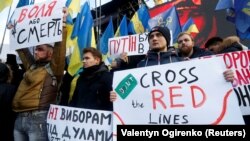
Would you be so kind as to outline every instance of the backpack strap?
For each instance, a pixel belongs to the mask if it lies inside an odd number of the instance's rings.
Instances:
[[[49,75],[51,76],[52,80],[52,86],[57,86],[57,80],[50,66],[50,63],[48,63],[44,66]]]

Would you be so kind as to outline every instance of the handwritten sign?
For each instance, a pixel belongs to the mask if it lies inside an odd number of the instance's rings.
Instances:
[[[233,85],[235,94],[236,94],[238,101],[240,108],[241,106],[242,114],[245,115],[250,115],[250,69],[250,51],[240,51],[238,52],[226,53],[223,55],[223,59],[226,65],[226,67],[233,70],[235,75],[235,79]]]
[[[47,120],[47,127],[49,140],[52,141],[56,140],[57,141],[81,141],[85,140],[106,141],[111,141],[112,139],[112,112],[86,109],[78,108],[67,107],[65,106],[51,105],[48,113]]]
[[[215,55],[206,57],[202,57],[201,59],[205,59],[209,58],[216,57],[223,59],[225,64],[227,68],[232,70],[234,71],[235,79],[232,85],[236,96],[238,101],[238,104],[240,107],[243,115],[250,115],[250,67],[249,69],[250,63],[250,51],[244,50],[246,51],[240,51],[222,54]]]
[[[145,54],[148,52],[149,48],[148,40],[147,35],[147,33],[142,33],[144,34],[138,34],[126,36],[117,37],[113,38],[110,38],[108,43],[109,51],[108,50],[109,55],[113,58],[117,58],[120,54],[125,52],[128,53],[128,56],[135,55],[140,55]]]
[[[19,8],[16,9],[12,17],[12,23],[14,27],[11,30],[10,36],[10,40],[11,48],[14,49],[24,48],[39,45],[41,44],[57,42],[62,40],[62,27],[63,23],[62,18],[63,16],[62,9],[64,5],[63,2],[59,2],[59,1],[54,0],[38,4],[26,6]]]
[[[216,58],[204,59],[205,60],[198,59],[194,60],[155,66],[141,68],[115,72],[113,83],[113,87],[118,95],[118,99],[114,104],[114,121],[113,126],[115,134],[116,132],[116,125],[125,124],[169,124],[173,125],[178,124],[244,124],[241,112],[237,102],[236,96],[233,93],[230,83],[225,81],[223,73],[226,69],[223,59],[215,57]]]

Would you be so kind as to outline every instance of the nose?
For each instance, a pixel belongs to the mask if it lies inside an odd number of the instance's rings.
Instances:
[[[153,40],[156,40],[157,38],[156,34],[155,36],[154,34],[152,37]]]

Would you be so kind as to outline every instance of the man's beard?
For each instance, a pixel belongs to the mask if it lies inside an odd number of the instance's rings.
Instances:
[[[47,58],[40,58],[34,62],[38,63],[36,64],[47,63],[49,62]]]
[[[193,48],[187,47],[183,48],[181,48],[180,51],[182,55],[182,56],[187,57],[188,57],[192,49]]]

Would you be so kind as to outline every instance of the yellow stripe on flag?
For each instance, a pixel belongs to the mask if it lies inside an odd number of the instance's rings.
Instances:
[[[0,5],[0,11],[1,13],[3,9],[4,11],[4,9],[12,4],[12,0],[2,0],[1,4]]]
[[[75,75],[82,66],[82,64],[80,52],[77,42],[77,37],[73,40],[74,48],[73,52],[70,58],[69,66],[68,67],[68,71],[71,76]]]

